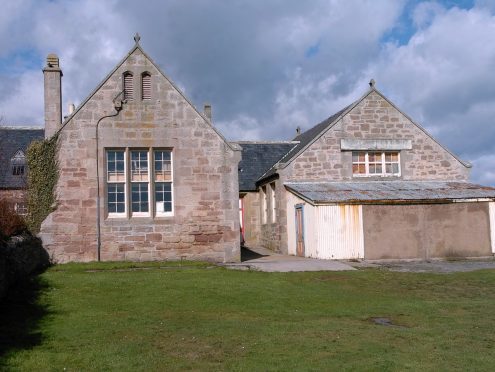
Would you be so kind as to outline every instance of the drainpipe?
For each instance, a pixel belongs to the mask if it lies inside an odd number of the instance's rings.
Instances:
[[[122,90],[113,100],[114,105],[115,113],[101,117],[97,122],[96,127],[96,169],[97,191],[96,207],[97,213],[97,259],[99,263],[101,260],[101,228],[100,197],[99,174],[99,138],[98,134],[99,126],[100,122],[104,119],[118,116],[123,107],[123,103],[126,101],[117,100],[119,96],[121,96],[123,92]]]

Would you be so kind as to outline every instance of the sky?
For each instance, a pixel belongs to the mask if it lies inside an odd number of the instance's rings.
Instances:
[[[199,109],[206,102],[212,103],[214,124],[230,140],[291,140],[297,127],[307,130],[366,93],[371,77],[376,81],[376,87],[439,141],[462,159],[473,164],[471,181],[495,186],[495,0],[435,1],[402,0],[104,0],[3,0],[0,15],[0,115],[2,125],[43,126],[43,79],[42,70],[47,53],[57,53],[63,72],[63,104],[65,114],[69,103],[80,104],[134,45],[133,35],[139,31],[142,47]]]

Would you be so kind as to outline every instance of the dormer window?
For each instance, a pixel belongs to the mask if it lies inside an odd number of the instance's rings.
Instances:
[[[149,72],[145,72],[141,75],[142,79],[142,85],[141,90],[142,96],[142,100],[146,101],[151,100],[151,75]]]
[[[128,101],[132,101],[133,99],[133,74],[130,72],[125,72],[123,76],[124,84],[124,99]]]
[[[26,172],[26,160],[24,152],[22,150],[18,150],[11,159],[11,161],[12,175],[17,176],[21,176],[25,174]]]
[[[352,158],[353,176],[356,177],[379,176],[383,177],[390,176],[400,176],[400,159],[399,152],[382,152],[368,151],[370,152],[362,151],[352,151]]]

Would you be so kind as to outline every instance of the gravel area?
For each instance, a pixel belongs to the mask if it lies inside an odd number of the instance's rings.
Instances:
[[[365,268],[369,267],[384,268],[394,271],[403,272],[424,272],[441,273],[464,272],[486,269],[495,269],[495,259],[476,260],[469,260],[449,261],[445,260],[423,261],[406,261],[384,262],[368,262],[364,261],[360,262],[349,262],[350,265],[356,268]]]

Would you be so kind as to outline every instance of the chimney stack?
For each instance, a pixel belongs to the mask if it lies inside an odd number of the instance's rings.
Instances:
[[[208,118],[211,123],[212,120],[212,109],[211,104],[207,103],[205,103],[204,106],[204,115]]]
[[[49,138],[53,136],[61,126],[62,120],[62,103],[61,80],[63,75],[59,65],[59,59],[57,55],[53,54],[48,54],[46,61],[46,65],[43,69],[44,79],[44,96],[45,118],[45,138]]]

